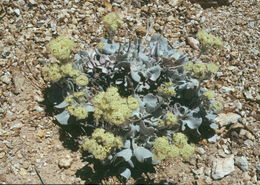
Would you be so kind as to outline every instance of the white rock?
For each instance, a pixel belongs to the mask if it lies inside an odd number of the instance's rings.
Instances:
[[[10,126],[10,130],[18,128],[21,128],[22,127],[22,123],[20,122],[18,122]]]
[[[44,101],[44,98],[38,95],[35,95],[34,98],[35,101],[40,102]]]
[[[210,138],[208,138],[208,142],[211,143],[216,143],[216,142],[219,138],[220,137],[216,134]]]
[[[198,147],[197,150],[198,153],[202,155],[206,153],[206,152],[202,147]]]
[[[220,113],[216,119],[216,123],[217,122],[219,123],[221,127],[225,126],[231,123],[236,123],[241,116],[235,113],[230,113],[224,114],[226,113]]]
[[[45,109],[39,106],[35,106],[34,109],[35,110],[38,112],[43,112],[44,110]]]
[[[235,159],[235,163],[240,169],[244,171],[248,170],[249,167],[248,162],[246,157],[242,156],[243,157],[236,157]]]
[[[213,164],[212,170],[212,174],[211,174],[213,179],[216,180],[221,179],[226,176],[228,175],[235,170],[234,163],[234,155],[230,155],[232,156],[222,159],[223,158],[218,158],[214,159]]]
[[[234,88],[230,87],[222,86],[224,87],[221,87],[219,91],[222,93],[228,93],[233,92],[236,90]]]
[[[20,14],[20,10],[19,9],[15,9],[14,11],[17,16],[21,15]]]
[[[71,165],[73,161],[73,160],[69,155],[67,156],[65,157],[67,158],[62,158],[59,162],[58,164],[60,168],[69,168]]]

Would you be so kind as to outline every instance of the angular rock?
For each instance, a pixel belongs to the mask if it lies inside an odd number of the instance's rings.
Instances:
[[[228,175],[235,170],[234,163],[234,155],[230,155],[232,156],[223,159],[221,158],[216,158],[213,162],[212,172],[211,175],[214,180],[218,180],[223,178],[224,177]]]
[[[235,113],[230,113],[224,114],[226,113],[221,113],[216,119],[216,120],[220,125],[222,127],[227,125],[231,123],[236,123],[241,116]]]
[[[246,157],[242,156],[243,157],[236,157],[235,160],[235,165],[237,165],[241,170],[245,171],[249,169],[249,167],[248,162]]]

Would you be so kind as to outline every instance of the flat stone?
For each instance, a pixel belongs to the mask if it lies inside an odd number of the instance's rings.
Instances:
[[[223,159],[221,158],[217,158],[213,160],[213,164],[212,171],[211,175],[214,180],[218,180],[223,178],[224,177],[228,175],[235,170],[234,163],[234,155],[230,155],[232,156]]]
[[[241,170],[245,171],[249,169],[249,167],[248,162],[246,157],[242,156],[243,157],[236,157],[235,160],[235,165],[237,165]]]
[[[232,123],[236,123],[241,116],[235,113],[230,113],[224,114],[226,113],[220,113],[216,119],[216,123],[217,121],[220,125],[222,127]]]

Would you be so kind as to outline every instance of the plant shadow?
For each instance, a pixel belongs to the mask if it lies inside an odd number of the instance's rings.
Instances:
[[[121,169],[112,165],[108,164],[108,165],[103,164],[98,160],[92,158],[86,159],[83,158],[83,161],[87,161],[90,165],[87,165],[80,169],[76,172],[76,176],[80,178],[85,181],[85,184],[101,184],[106,183],[108,182],[110,177],[115,177],[117,178],[116,182],[112,182],[115,183],[126,184],[127,180],[118,175]],[[154,180],[150,178],[148,174],[156,172],[154,166],[152,165],[137,163],[137,164],[134,169],[131,170],[132,174],[131,176],[134,180],[136,185],[137,184],[156,184]],[[89,155],[85,152],[83,152],[82,156]]]

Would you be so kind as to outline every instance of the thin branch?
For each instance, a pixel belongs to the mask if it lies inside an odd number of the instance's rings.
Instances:
[[[41,182],[41,184],[45,185],[43,184],[45,184],[38,171],[34,165],[34,168],[36,172],[36,173],[39,178]]]

